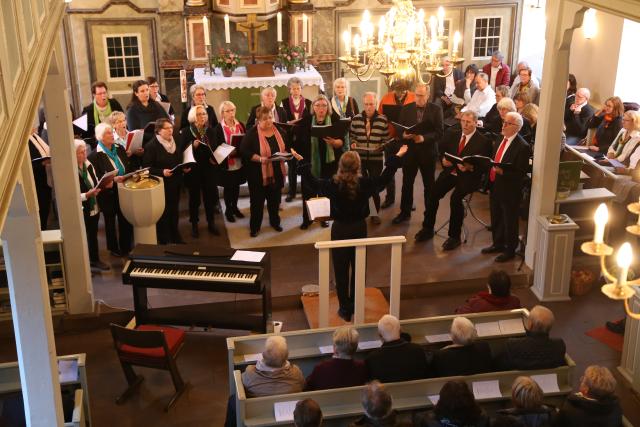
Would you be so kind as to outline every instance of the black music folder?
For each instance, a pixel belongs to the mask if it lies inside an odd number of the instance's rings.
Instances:
[[[341,119],[335,122],[330,125],[315,125],[311,127],[311,136],[313,136],[321,139],[327,137],[339,139],[342,139],[349,129],[351,123],[351,119]]]
[[[464,163],[472,164],[475,167],[479,167],[484,169],[488,169],[491,167],[497,167],[506,170],[515,170],[516,168],[510,163],[504,163],[494,162],[491,158],[484,156],[479,155],[475,155],[460,157],[445,152],[444,156],[451,162],[455,164]]]

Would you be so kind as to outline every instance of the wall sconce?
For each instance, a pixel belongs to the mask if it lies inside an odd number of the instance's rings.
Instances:
[[[583,23],[582,27],[584,36],[586,39],[590,39],[594,38],[597,34],[597,30],[596,9],[589,9],[584,13]]]

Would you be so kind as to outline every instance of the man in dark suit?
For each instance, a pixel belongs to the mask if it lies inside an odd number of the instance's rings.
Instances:
[[[500,253],[495,259],[496,262],[505,262],[514,258],[518,243],[518,213],[524,182],[529,165],[529,159],[531,155],[531,148],[518,133],[523,125],[523,117],[517,112],[508,112],[503,120],[502,133],[503,138],[500,143],[495,144],[492,156],[493,162],[506,164],[503,168],[494,166],[489,170],[490,192],[490,208],[493,244],[481,250],[483,254]]]
[[[87,114],[87,130],[82,132],[82,138],[95,150],[97,143],[95,137],[95,126],[106,120],[113,111],[124,111],[117,100],[109,98],[107,84],[98,80],[92,84],[91,89],[93,99],[92,103],[84,107],[81,116]]]
[[[283,123],[287,122],[287,114],[284,108],[276,105],[277,91],[272,87],[265,87],[261,92],[260,99],[261,97],[261,103],[251,108],[249,117],[246,123],[246,129],[248,130],[256,124],[256,111],[258,107],[263,106],[270,108],[273,114],[273,121],[277,123]]]
[[[587,136],[588,128],[588,124],[594,113],[593,107],[588,104],[590,97],[590,91],[586,88],[579,88],[576,92],[573,103],[567,102],[565,104],[564,121],[566,129],[565,133],[567,145],[576,145]]]
[[[451,62],[449,57],[444,57],[442,60],[442,67],[443,65],[442,75],[447,77],[441,77],[437,74],[434,80],[433,95],[433,102],[442,108],[444,117],[450,117],[455,115],[455,110],[454,105],[451,99],[456,87],[456,83],[460,80],[464,78],[463,72],[457,68],[455,68]]]
[[[434,103],[428,102],[429,96],[429,86],[425,84],[417,84],[415,91],[416,108],[406,109],[407,114],[414,117],[400,116],[401,123],[408,125],[419,124],[423,129],[415,134],[404,132],[402,136],[402,143],[409,147],[402,167],[403,173],[401,204],[401,212],[392,220],[395,225],[410,219],[413,202],[413,188],[418,169],[421,173],[423,184],[425,205],[431,198],[432,190],[434,185],[437,154],[437,146],[443,134],[443,116],[442,109]]]
[[[365,361],[371,379],[376,379],[383,383],[390,382],[405,381],[426,378],[428,373],[426,354],[418,344],[408,342],[401,338],[399,320],[391,315],[385,315],[378,321],[378,331],[383,341],[382,346],[368,355]]]
[[[499,369],[504,370],[518,370],[549,369],[565,365],[565,358],[566,346],[562,339],[548,337],[554,322],[554,315],[548,308],[538,305],[531,309],[526,325],[527,333],[526,337],[509,338],[506,343],[503,352],[496,356],[496,362]]]
[[[476,130],[477,114],[472,111],[467,111],[461,114],[460,123],[460,129],[456,126],[449,129],[445,134],[441,144],[443,169],[435,183],[435,187],[430,198],[426,202],[426,209],[422,229],[415,235],[416,241],[424,241],[433,238],[436,215],[440,201],[451,189],[455,189],[450,198],[450,208],[449,237],[443,244],[444,250],[453,250],[461,244],[461,231],[464,218],[464,208],[462,200],[468,194],[477,190],[481,182],[481,176],[484,171],[479,165],[475,167],[468,163],[459,164],[455,165],[445,157],[443,153],[448,153],[457,157],[461,157],[473,155],[490,156],[492,151],[491,142]]]

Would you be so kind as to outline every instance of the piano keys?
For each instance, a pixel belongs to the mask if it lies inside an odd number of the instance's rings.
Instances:
[[[230,261],[235,250],[229,248],[201,247],[194,245],[137,245],[130,255],[123,269],[123,283],[133,287],[135,317],[138,323],[152,323],[242,329],[265,332],[271,323],[270,257],[267,253],[260,262]],[[261,315],[257,316],[252,313],[225,312],[219,308],[222,303],[154,308],[148,308],[147,288],[153,288],[256,294],[261,296]],[[239,307],[246,309],[252,305],[251,300],[243,300]]]

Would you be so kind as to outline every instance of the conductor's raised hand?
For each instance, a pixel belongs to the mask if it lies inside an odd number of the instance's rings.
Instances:
[[[401,157],[403,157],[406,153],[408,149],[408,146],[405,144],[403,144],[400,148],[396,154],[396,156]]]
[[[292,148],[290,151],[294,158],[299,161],[303,160],[303,156],[302,156],[298,153]]]

